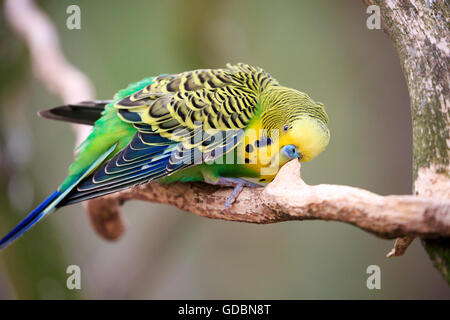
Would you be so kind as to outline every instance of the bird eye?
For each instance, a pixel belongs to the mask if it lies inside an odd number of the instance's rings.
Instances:
[[[289,128],[289,125],[284,125],[283,130],[285,131],[283,132],[287,132]]]

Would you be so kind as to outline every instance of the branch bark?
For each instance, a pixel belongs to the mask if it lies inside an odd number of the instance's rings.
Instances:
[[[440,199],[450,199],[450,159],[449,153],[450,139],[450,118],[449,61],[450,57],[449,36],[450,5],[448,1],[434,1],[418,0],[404,1],[382,0],[367,0],[366,4],[377,4],[380,8],[384,31],[390,36],[398,53],[408,87],[410,97],[413,132],[413,175],[414,181],[413,194]],[[450,239],[446,238],[439,241],[423,241],[427,251],[437,267],[450,284]],[[404,252],[403,247],[412,242],[412,238],[397,240],[393,255],[397,252]]]
[[[178,183],[167,185],[154,182],[141,185],[118,193],[103,197],[102,201],[108,201],[108,211],[115,207],[118,211],[123,202],[134,199],[169,204],[203,217],[235,221],[263,224],[294,220],[309,220],[314,219],[339,221],[349,223],[384,238],[391,238],[407,235],[430,237],[450,236],[450,200],[436,200],[409,195],[399,196],[381,196],[359,188],[337,185],[308,185],[300,178],[300,162],[293,160],[281,168],[275,180],[264,188],[245,188],[231,208],[226,211],[224,205],[233,188],[222,188],[202,183]],[[90,208],[100,213],[104,210],[104,203],[100,208]]]

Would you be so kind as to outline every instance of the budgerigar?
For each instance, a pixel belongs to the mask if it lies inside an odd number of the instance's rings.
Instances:
[[[253,187],[272,180],[282,165],[293,159],[308,162],[324,150],[329,141],[328,117],[322,104],[314,101],[307,94],[285,87],[262,69],[241,63],[220,69],[204,69],[146,78],[118,92],[112,101],[91,101],[58,107],[39,113],[43,117],[93,125],[92,132],[78,148],[76,158],[70,167],[68,175],[57,190],[53,193],[0,241],[0,248],[4,248],[56,208],[104,195],[154,180],[164,183],[198,181],[236,187],[224,207],[230,208],[244,185]]]

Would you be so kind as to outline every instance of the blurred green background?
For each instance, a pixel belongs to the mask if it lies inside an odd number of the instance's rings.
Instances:
[[[389,38],[380,30],[367,30],[365,8],[361,1],[200,1],[67,1],[38,1],[56,25],[64,53],[69,61],[89,76],[95,85],[97,99],[107,99],[129,83],[147,76],[203,68],[223,67],[226,62],[243,62],[263,67],[284,85],[304,91],[325,104],[331,120],[332,139],[327,150],[314,161],[303,166],[303,178],[310,184],[327,183],[352,185],[383,194],[406,194],[411,192],[411,125],[408,94],[397,55]],[[347,224],[320,221],[288,222],[271,225],[255,225],[206,219],[163,205],[134,202],[125,204],[127,232],[118,242],[106,242],[93,232],[81,204],[61,209],[0,255],[0,298],[57,299],[177,299],[252,299],[335,299],[450,298],[450,289],[433,265],[417,239],[402,258],[385,258],[394,241],[380,239]],[[7,27],[1,8],[0,50],[0,231],[3,235],[61,182],[72,159],[75,138],[68,124],[38,118],[36,111],[62,103],[34,78],[25,45]],[[82,290],[66,289],[66,267],[73,264],[80,266],[82,274]],[[81,7],[81,30],[67,30],[66,25],[66,7],[75,3]],[[368,290],[366,268],[374,264],[381,267],[381,290]]]

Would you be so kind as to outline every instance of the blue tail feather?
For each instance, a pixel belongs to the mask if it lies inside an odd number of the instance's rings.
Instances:
[[[63,190],[57,190],[54,192],[28,215],[12,230],[0,240],[0,250],[5,248],[43,218],[49,214],[69,193],[74,188],[87,176],[95,170],[113,151],[117,147],[117,143],[112,146],[104,153],[82,174],[68,187]]]
[[[18,225],[5,236],[0,240],[0,250],[6,247],[25,232],[31,227],[45,216],[44,210],[48,207],[48,205],[54,201],[57,197],[62,194],[57,190],[45,200],[22,220]]]

